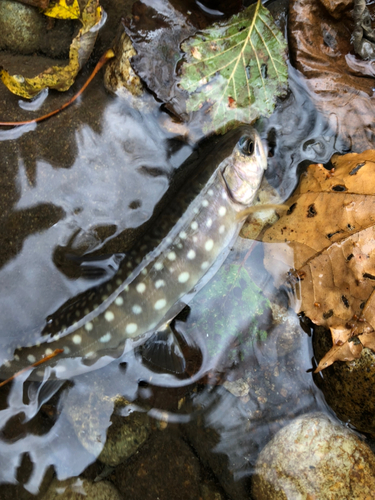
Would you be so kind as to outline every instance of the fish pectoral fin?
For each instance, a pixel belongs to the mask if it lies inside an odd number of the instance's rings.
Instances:
[[[289,210],[290,207],[286,205],[282,204],[261,204],[259,205],[253,205],[239,212],[236,217],[238,220],[242,220],[255,213],[267,210],[273,210],[284,213],[285,211]]]
[[[186,367],[186,361],[178,340],[168,321],[146,341],[140,349],[143,361],[150,364],[159,369],[173,373],[180,374],[184,374]]]
[[[118,271],[121,263],[125,259],[125,254],[121,253],[113,254],[108,254],[100,256],[96,255],[92,256],[89,255],[79,256],[69,253],[67,253],[64,257],[63,265],[68,266],[70,270],[69,276],[72,272],[75,277],[81,277],[88,280],[93,280],[103,278],[111,279]]]

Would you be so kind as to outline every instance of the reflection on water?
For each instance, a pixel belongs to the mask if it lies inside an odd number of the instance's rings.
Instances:
[[[201,463],[194,469],[195,481],[209,482],[204,471],[210,470],[218,478],[220,495],[238,499],[248,498],[248,485],[257,455],[273,434],[296,416],[316,410],[326,410],[309,372],[312,355],[309,338],[288,306],[288,293],[277,291],[263,266],[262,245],[240,239],[221,269],[176,320],[173,327],[180,340],[188,375],[194,375],[202,366],[207,375],[199,387],[189,386],[189,379],[161,372],[143,361],[141,351],[133,351],[95,371],[78,376],[63,385],[49,382],[42,385],[27,382],[27,372],[1,391],[0,480],[10,484],[18,478],[28,491],[37,493],[45,475],[51,480],[51,465],[59,480],[75,476],[86,470],[86,479],[93,480],[107,466],[116,467],[112,480],[119,488],[123,474],[129,474],[126,487],[131,491],[132,477],[128,471],[141,466],[143,457],[141,445],[147,440],[146,452],[151,456],[163,436],[161,429],[168,427],[165,453],[173,457],[182,441],[193,447]],[[45,324],[47,317],[68,300],[103,280],[103,273],[86,278],[70,270],[69,256],[126,254],[145,230],[144,224],[165,205],[170,204],[177,187],[192,175],[188,165],[195,161],[196,144],[163,126],[158,104],[150,96],[146,108],[137,110],[121,99],[104,94],[97,81],[83,97],[80,105],[45,123],[0,132],[1,184],[0,314],[2,319],[0,353],[4,361],[20,342],[34,344]],[[327,163],[334,152],[345,152],[347,145],[336,136],[338,129],[333,116],[329,122],[317,113],[297,72],[290,67],[290,93],[269,119],[261,121],[258,128],[271,149],[266,178],[284,200],[291,194],[304,167],[310,162]],[[33,465],[30,470],[17,472],[26,453]],[[146,489],[152,490],[152,477],[135,478]],[[209,145],[213,152],[223,139],[215,139]],[[127,460],[137,450],[140,458],[133,458],[127,467]],[[116,440],[124,446],[119,452],[114,444]],[[186,460],[193,460],[186,450]]]

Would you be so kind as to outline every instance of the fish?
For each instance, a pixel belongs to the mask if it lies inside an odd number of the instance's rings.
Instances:
[[[267,163],[266,151],[256,130],[249,127],[243,133],[230,155],[219,164],[203,188],[192,201],[184,213],[156,248],[145,254],[134,269],[130,263],[123,265],[123,270],[99,288],[90,291],[57,314],[49,318],[38,342],[34,345],[16,348],[11,358],[2,363],[1,372],[13,373],[34,364],[29,380],[41,380],[46,377],[65,380],[91,369],[98,369],[123,353],[125,347],[133,349],[147,340],[156,332],[165,330],[176,315],[183,309],[190,299],[211,277],[228,254],[237,236],[260,185]]]

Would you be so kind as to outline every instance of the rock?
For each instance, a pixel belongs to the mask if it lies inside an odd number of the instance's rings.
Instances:
[[[139,412],[131,412],[126,418],[115,415],[112,416],[112,424],[108,429],[106,442],[102,451],[98,458],[103,463],[112,467],[115,467],[135,453],[144,442],[146,441],[150,434],[150,422],[147,414]]]
[[[112,92],[124,93],[128,91],[132,96],[140,96],[143,92],[143,86],[139,78],[133,70],[130,64],[130,58],[136,55],[136,53],[129,38],[124,31],[120,36],[118,36],[114,46],[115,58],[111,60],[107,63],[104,78],[104,83],[107,89]]]
[[[369,447],[350,431],[341,425],[332,423],[328,417],[323,414],[315,413],[298,418],[290,424],[279,431],[261,452],[257,461],[255,473],[253,480],[253,496],[255,500],[297,500],[301,499],[320,500],[333,500],[350,499],[363,500],[375,497],[375,457]]]
[[[200,466],[197,458],[190,448],[179,435],[168,429],[155,433],[135,457],[116,468],[116,484],[125,499],[164,500],[176,499],[183,500],[196,500],[200,498]]]
[[[57,479],[53,481],[42,500],[119,500],[123,500],[114,486],[110,483],[105,481],[94,483],[76,478],[71,478],[64,481],[58,481]]]
[[[359,359],[347,362],[336,362],[321,373],[314,374],[314,380],[317,385],[322,391],[327,403],[341,420],[349,423],[355,427],[359,431],[368,433],[375,437],[375,398],[373,395],[373,389],[375,381],[375,353],[368,348],[364,348]],[[315,356],[318,362],[332,346],[331,334],[326,330],[322,328],[316,328],[313,339],[313,344]]]
[[[27,5],[22,4],[13,0],[2,0],[0,3],[0,49],[12,51],[12,53],[24,55],[30,55],[36,52],[40,52],[49,57],[56,58],[68,57],[69,49],[72,40],[75,27],[82,24],[76,21],[54,20],[43,15],[37,8]]]
[[[10,49],[16,52],[31,54],[39,49],[45,29],[46,23],[46,18],[36,8],[29,6],[10,0],[2,0],[0,4],[0,49]]]

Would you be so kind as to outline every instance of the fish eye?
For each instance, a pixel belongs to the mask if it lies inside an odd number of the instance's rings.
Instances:
[[[246,155],[251,156],[254,152],[255,147],[255,143],[253,139],[252,138],[247,136],[243,136],[240,140],[239,143],[239,147],[242,153]]]

